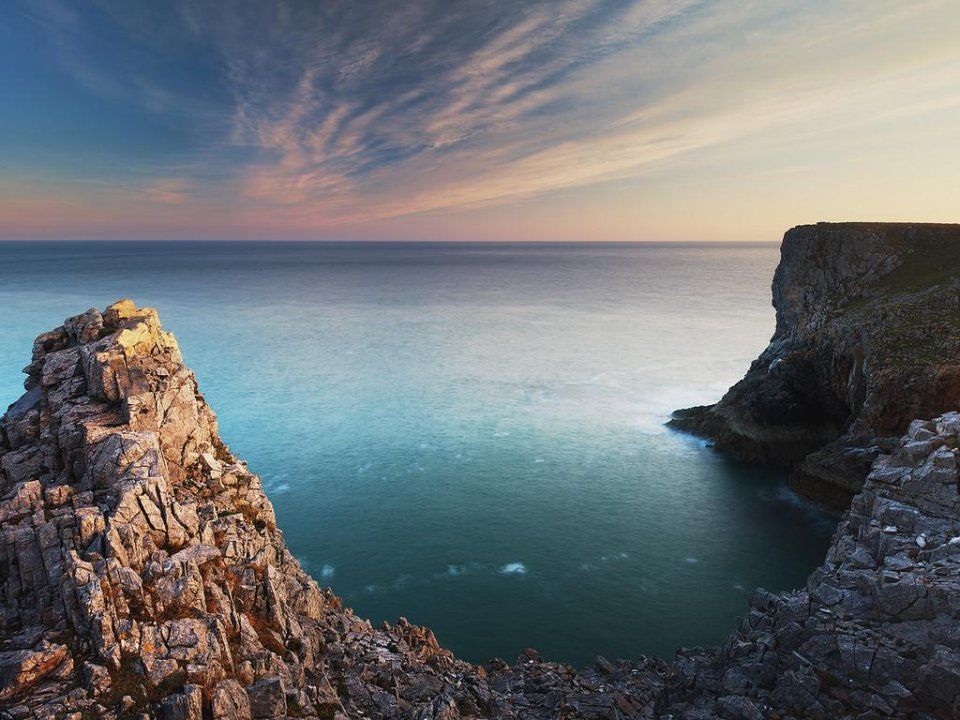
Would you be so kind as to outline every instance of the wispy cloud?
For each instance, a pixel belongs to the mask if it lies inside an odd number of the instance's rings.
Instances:
[[[130,206],[178,207],[179,218],[210,226],[195,234],[224,234],[240,216],[254,232],[296,236],[330,236],[413,216],[463,213],[549,199],[615,182],[656,182],[723,157],[730,177],[753,169],[736,148],[764,146],[772,160],[757,172],[808,177],[828,160],[816,154],[881,132],[905,138],[921,123],[945,125],[960,106],[960,50],[955,41],[960,9],[949,0],[822,4],[744,0],[547,0],[526,3],[414,1],[361,3],[183,1],[167,13],[146,4],[105,1],[97,12],[84,12],[54,0],[23,0],[17,11],[43,32],[60,67],[86,90],[117,103],[136,104],[156,138],[151,158],[134,166],[131,180],[103,192]],[[170,231],[171,225],[160,216],[152,232]],[[807,156],[779,159],[801,149],[807,147]],[[115,213],[126,230],[126,215]]]
[[[149,202],[168,205],[180,205],[188,202],[198,192],[194,182],[188,178],[160,178],[148,182],[143,189],[144,196]]]
[[[391,186],[404,195],[410,192],[410,172],[442,173],[449,161],[466,170],[474,159],[503,154],[508,147],[517,157],[541,152],[551,143],[565,143],[586,125],[616,110],[597,102],[586,114],[568,85],[571,77],[607,62],[653,28],[696,4],[692,2],[644,2],[642,13],[631,3],[567,1],[536,4],[503,13],[503,6],[489,6],[486,17],[422,4],[418,11],[409,9],[401,18],[386,12],[350,41],[339,31],[317,35],[317,42],[302,47],[290,65],[300,71],[295,83],[290,73],[271,68],[265,76],[249,72],[247,44],[234,38],[221,44],[237,79],[238,106],[231,138],[261,151],[242,171],[245,194],[284,206],[307,204],[332,222],[384,217]],[[433,206],[449,205],[455,194],[441,189]],[[522,190],[523,194],[551,189],[542,182]],[[363,209],[367,200],[377,194],[378,209]],[[429,177],[417,179],[416,187],[430,186]],[[401,212],[414,212],[424,203],[415,203]],[[303,19],[287,14],[286,21],[300,24]],[[610,29],[620,19],[619,33]],[[557,126],[566,117],[565,130]]]

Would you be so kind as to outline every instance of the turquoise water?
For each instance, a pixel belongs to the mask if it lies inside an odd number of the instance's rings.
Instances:
[[[716,400],[766,344],[773,327],[769,283],[779,255],[775,246],[98,243],[16,244],[0,244],[0,403],[16,400],[34,336],[71,314],[127,296],[159,309],[218,416],[225,441],[263,477],[291,549],[320,583],[330,586],[361,614],[377,622],[402,615],[435,629],[440,641],[467,659],[512,658],[529,645],[551,658],[583,665],[595,656],[671,655],[678,646],[719,641],[731,630],[752,586],[784,590],[800,585],[826,549],[833,523],[784,489],[780,472],[733,463],[690,438],[662,428],[672,408]]]

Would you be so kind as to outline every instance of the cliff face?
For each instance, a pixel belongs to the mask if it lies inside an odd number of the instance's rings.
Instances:
[[[773,285],[773,301],[777,316],[774,338],[746,374],[716,405],[677,411],[672,425],[713,439],[717,447],[742,459],[796,466],[791,480],[800,491],[843,509],[859,489],[874,457],[891,447],[915,417],[932,417],[960,405],[960,225],[847,223],[801,226],[786,232]]]
[[[585,717],[648,714],[664,665],[655,660],[617,666],[604,661],[584,673],[541,661],[531,651],[513,669],[499,662],[482,669],[458,660],[439,646],[431,631],[405,622],[376,628],[352,615],[329,590],[320,590],[289,553],[259,480],[219,439],[215,417],[199,393],[193,374],[184,366],[174,338],[162,330],[155,312],[122,300],[102,313],[91,310],[36,339],[24,394],[0,422],[0,717],[227,719],[298,717],[328,718]]]

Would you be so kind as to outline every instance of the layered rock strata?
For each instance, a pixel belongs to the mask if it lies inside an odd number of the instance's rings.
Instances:
[[[677,411],[672,425],[711,438],[718,448],[742,459],[794,466],[791,483],[801,492],[844,510],[860,487],[876,455],[893,447],[913,418],[929,418],[960,406],[960,225],[858,223],[822,224],[795,227],[785,234],[772,288],[777,327],[770,343],[743,378],[716,405]]]
[[[288,551],[258,477],[233,456],[218,436],[215,416],[204,401],[173,337],[162,330],[156,312],[122,300],[101,313],[93,309],[36,338],[24,394],[0,422],[0,718],[161,718],[165,720],[239,720],[277,718],[641,717],[649,714],[665,665],[653,660],[630,664],[601,663],[582,674],[527,653],[513,668],[497,661],[483,668],[460,661],[439,646],[432,632],[404,621],[376,628],[347,610],[329,590],[320,590]]]

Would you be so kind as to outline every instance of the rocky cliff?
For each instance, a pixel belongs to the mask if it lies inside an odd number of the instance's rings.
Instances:
[[[355,616],[328,590],[320,590],[289,553],[258,477],[232,455],[218,436],[215,416],[204,402],[172,336],[162,330],[156,312],[122,300],[101,313],[93,309],[36,338],[24,394],[0,422],[0,718],[158,718],[180,720],[304,717],[316,718],[609,717],[648,715],[665,666],[657,660],[615,665],[604,661],[584,673],[541,661],[531,650],[513,668],[497,661],[484,668],[461,662],[439,646],[431,631],[404,622],[375,628]]]
[[[172,336],[162,330],[156,313],[123,300],[101,313],[93,309],[36,338],[24,396],[0,420],[0,719],[37,718],[171,720],[245,720],[275,718],[401,718],[415,720],[469,718],[632,718],[757,720],[801,718],[946,720],[960,716],[960,478],[958,471],[960,414],[910,424],[908,435],[875,462],[873,472],[835,536],[826,560],[801,591],[776,596],[757,590],[736,633],[720,648],[683,650],[673,664],[646,658],[614,663],[601,659],[581,673],[526,652],[512,668],[500,661],[474,667],[441,648],[430,631],[405,622],[372,628],[309,578],[288,551],[258,477],[229,452]]]
[[[881,455],[835,534],[824,564],[812,573],[804,590],[776,595],[757,590],[736,632],[721,647],[680,651],[657,705],[662,717],[687,720],[722,717],[731,720],[760,720],[776,718],[945,720],[960,717],[960,452],[960,414],[953,412],[929,422],[915,420],[892,453]]]
[[[742,459],[794,466],[791,482],[803,493],[845,510],[879,452],[892,447],[914,418],[928,418],[960,406],[960,225],[856,223],[824,224],[794,227],[784,237],[772,289],[777,325],[771,342],[745,375],[716,405],[677,411],[672,425],[711,438],[717,447]]]

